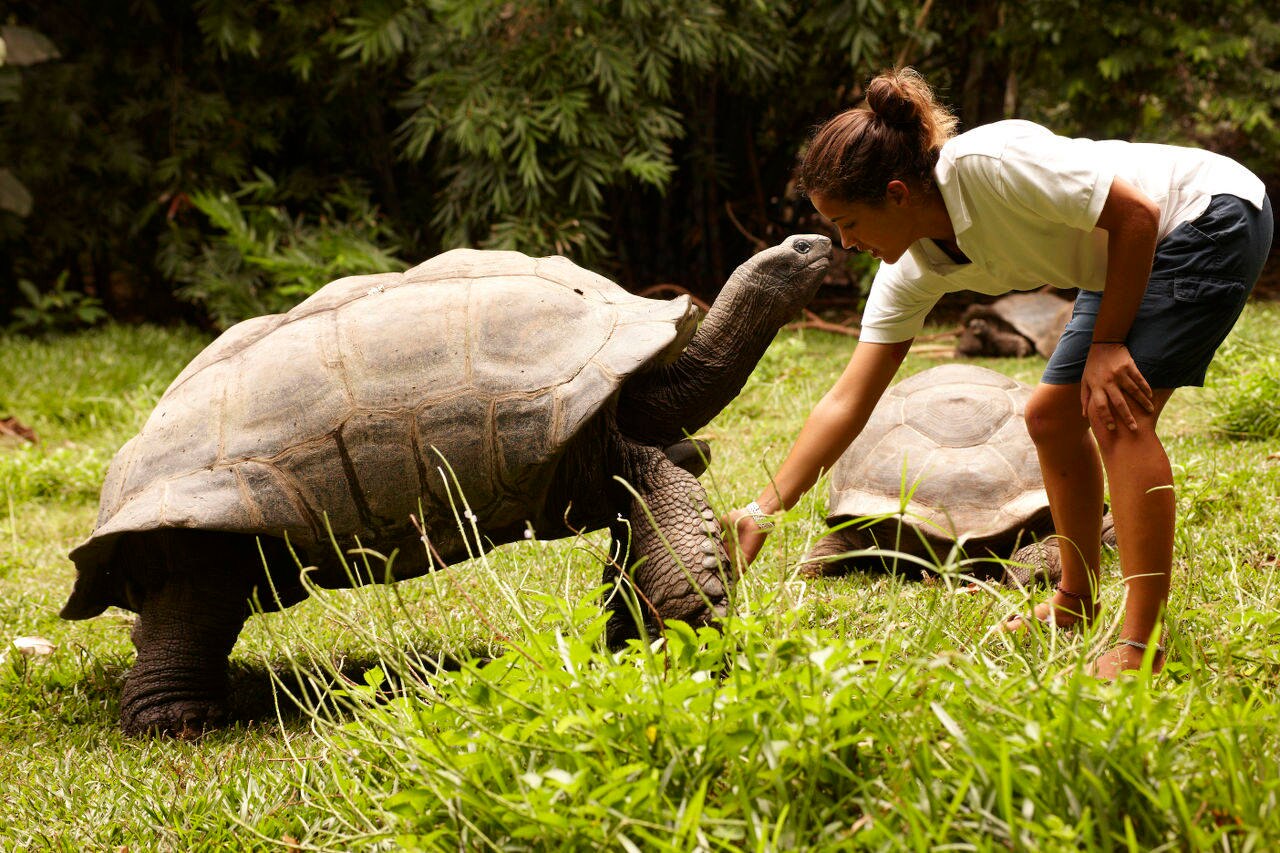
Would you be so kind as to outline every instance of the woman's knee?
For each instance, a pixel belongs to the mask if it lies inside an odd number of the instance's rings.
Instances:
[[[1069,440],[1079,440],[1088,429],[1088,424],[1081,414],[1080,408],[1078,386],[1057,386],[1041,385],[1033,392],[1026,405],[1024,415],[1026,426],[1032,440],[1037,445],[1051,444]]]

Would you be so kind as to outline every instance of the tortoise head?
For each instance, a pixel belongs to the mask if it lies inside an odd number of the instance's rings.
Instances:
[[[618,424],[627,435],[641,442],[665,447],[702,428],[736,397],[779,329],[798,314],[818,289],[831,259],[831,239],[820,235],[797,235],[744,261],[731,275],[693,338],[675,363],[631,378],[623,388],[618,408]]]
[[[725,285],[725,292],[741,289],[753,308],[767,312],[768,316],[777,318],[774,329],[789,320],[811,300],[831,262],[831,240],[821,234],[792,235],[780,244],[758,253],[739,266]]]

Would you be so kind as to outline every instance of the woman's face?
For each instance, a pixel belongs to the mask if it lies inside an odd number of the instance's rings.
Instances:
[[[838,228],[841,241],[845,249],[866,252],[887,263],[895,263],[920,236],[914,213],[909,204],[909,193],[893,192],[892,187],[883,202],[874,205],[862,202],[850,202],[816,193],[809,197],[815,209]]]

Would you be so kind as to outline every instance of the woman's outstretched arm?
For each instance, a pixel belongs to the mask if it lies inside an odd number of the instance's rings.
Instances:
[[[836,383],[812,410],[792,448],[771,482],[760,493],[757,502],[764,514],[772,514],[791,507],[811,488],[824,470],[829,470],[866,424],[875,406],[892,380],[913,342],[907,341],[885,344],[864,342],[857,345],[849,363]],[[767,534],[758,527],[747,509],[735,509],[723,519],[725,529],[736,533],[744,566],[754,560]]]

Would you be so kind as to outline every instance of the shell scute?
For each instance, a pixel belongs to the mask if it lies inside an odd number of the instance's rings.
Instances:
[[[351,276],[336,280],[328,284],[301,302],[284,315],[275,315],[289,322],[294,322],[317,315],[335,311],[356,300],[372,296],[402,286],[405,282],[404,274],[397,273],[381,273],[376,274]]]
[[[498,479],[511,499],[509,505],[524,508],[533,505],[537,496],[545,491],[553,472],[549,459],[560,449],[549,441],[554,413],[554,406],[545,394],[532,398],[512,397],[495,401],[493,409],[493,442],[497,465]],[[508,516],[493,520],[503,525],[517,522],[522,519]]]
[[[345,530],[381,530],[406,524],[410,515],[418,513],[417,498],[421,493],[420,470],[412,442],[413,432],[411,414],[403,411],[390,415],[375,411],[361,411],[351,416],[342,426],[337,436],[343,476],[350,484],[350,490],[359,515],[359,524]]]
[[[1014,405],[1008,394],[999,389],[979,386],[966,387],[951,384],[940,386],[922,388],[904,400],[904,422],[941,447],[965,448],[985,442],[1001,428],[1015,413]]]
[[[326,358],[351,395],[353,407],[363,410],[398,410],[415,407],[425,400],[453,395],[472,386],[471,359],[468,351],[471,319],[469,285],[453,283],[434,288],[419,284],[407,286],[370,298],[377,302],[376,310],[352,310],[333,313],[331,343]]]
[[[474,385],[499,395],[549,389],[569,379],[599,352],[615,331],[615,310],[608,306],[583,300],[567,289],[549,285],[539,279],[494,281],[482,308],[471,313],[473,326],[471,367]],[[520,303],[530,316],[524,321],[507,306]],[[540,320],[555,317],[555,325]],[[530,358],[529,353],[538,353],[538,358]]]

